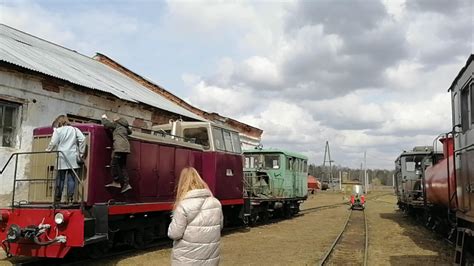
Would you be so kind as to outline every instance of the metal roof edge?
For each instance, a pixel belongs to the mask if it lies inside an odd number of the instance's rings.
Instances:
[[[463,67],[455,78],[450,86],[447,91],[449,92],[452,91],[455,86],[456,86],[457,82],[459,79],[464,73],[469,65],[474,59],[474,54],[471,54],[467,60],[464,67]]]

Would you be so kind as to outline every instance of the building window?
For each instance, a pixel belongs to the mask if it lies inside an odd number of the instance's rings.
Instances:
[[[469,121],[470,117],[469,112],[469,90],[468,88],[464,88],[461,92],[461,123],[462,131],[465,132],[468,130],[469,130],[470,123]]]
[[[18,115],[19,105],[3,101],[0,101],[0,143],[2,147],[15,147],[15,138],[18,121]]]
[[[67,113],[67,117],[70,122],[74,124],[90,123],[101,124],[100,120],[76,115],[68,114]]]
[[[471,124],[474,124],[474,110],[473,112],[474,104],[474,83],[472,83],[470,87],[470,106],[471,120]]]

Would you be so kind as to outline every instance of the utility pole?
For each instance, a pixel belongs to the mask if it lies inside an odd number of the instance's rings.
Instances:
[[[339,171],[339,190],[342,191],[342,173],[343,172]]]
[[[367,173],[367,168],[366,155],[366,151],[364,151],[364,174],[365,190],[367,194],[368,192],[368,185],[369,185]]]
[[[323,165],[323,169],[326,170],[326,177],[330,183],[333,190],[334,190],[333,178],[332,173],[332,162],[330,152],[329,143],[330,142],[326,141],[325,151]],[[326,168],[326,162],[330,163],[329,164],[329,169]]]

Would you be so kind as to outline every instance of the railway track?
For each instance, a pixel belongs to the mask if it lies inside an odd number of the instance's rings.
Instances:
[[[319,265],[367,265],[368,253],[368,226],[365,211],[351,210],[347,217],[346,221],[340,233],[325,254],[319,261]]]

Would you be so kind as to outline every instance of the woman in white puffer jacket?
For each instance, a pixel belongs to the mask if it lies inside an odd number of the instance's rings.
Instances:
[[[168,229],[168,237],[174,240],[172,252],[172,265],[218,265],[220,257],[220,243],[221,231],[223,227],[223,216],[221,204],[212,194],[207,185],[202,179],[194,168],[189,167],[182,170],[179,178],[176,195],[176,199],[173,211],[173,217]]]

